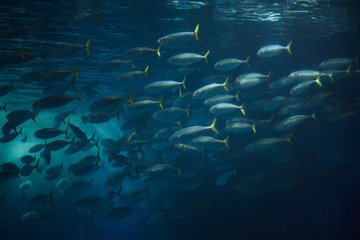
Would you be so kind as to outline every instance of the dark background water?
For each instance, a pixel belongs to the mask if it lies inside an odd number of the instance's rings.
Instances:
[[[88,104],[99,97],[117,93],[113,88],[113,75],[105,76],[93,71],[98,63],[121,57],[128,48],[143,46],[157,48],[156,40],[167,34],[183,31],[192,31],[199,24],[199,41],[192,41],[177,49],[162,49],[162,58],[153,57],[145,63],[136,62],[137,69],[144,69],[149,62],[150,81],[160,80],[165,72],[173,68],[165,61],[168,57],[183,52],[195,52],[203,55],[210,48],[209,63],[199,62],[194,67],[194,73],[187,77],[187,90],[192,91],[203,85],[200,79],[216,72],[212,67],[216,61],[228,57],[244,59],[250,54],[252,71],[266,73],[271,69],[275,78],[285,76],[291,72],[302,69],[316,69],[320,62],[334,57],[354,58],[360,51],[359,5],[354,1],[285,1],[281,3],[274,1],[207,1],[205,6],[192,9],[179,9],[170,1],[101,1],[100,24],[95,17],[73,22],[73,17],[82,12],[95,12],[97,8],[95,1],[32,1],[0,2],[0,26],[4,28],[27,24],[37,24],[39,28],[17,38],[0,38],[0,52],[19,51],[23,41],[26,50],[39,53],[63,43],[76,43],[83,44],[92,37],[91,49],[94,55],[88,56],[84,50],[78,56],[67,59],[60,59],[50,54],[48,66],[40,59],[17,65],[8,65],[1,68],[1,85],[8,85],[10,80],[14,80],[14,92],[1,98],[1,105],[6,102],[8,110],[27,109],[38,98],[41,91],[36,84],[23,84],[17,81],[23,73],[57,68],[74,68],[81,62],[81,78],[76,79],[78,86],[85,86],[97,79],[99,87],[97,96],[87,98],[84,105],[77,106],[79,112],[86,111]],[[105,223],[99,218],[95,218],[93,229],[97,230],[104,225],[104,237],[99,236],[95,239],[322,239],[357,239],[360,235],[360,218],[359,169],[351,174],[337,174],[324,177],[316,176],[311,183],[303,185],[304,189],[311,189],[315,185],[321,185],[320,193],[301,199],[290,199],[287,192],[267,192],[253,198],[243,198],[238,191],[227,187],[218,187],[212,182],[194,190],[174,190],[165,183],[151,185],[151,200],[145,202],[128,217],[117,223]],[[54,193],[54,205],[50,208],[55,217],[35,224],[26,225],[26,239],[80,239],[79,223],[87,214],[79,212],[73,206],[74,201],[84,197],[104,194],[103,185],[104,180],[111,170],[107,169],[94,175],[95,183],[91,191],[71,196],[62,196],[58,193]],[[21,201],[21,193],[18,189],[19,180],[2,182],[0,192],[7,191],[7,206],[0,209],[1,219],[0,235],[7,239],[16,228],[8,221],[31,209]],[[358,117],[339,124],[339,128],[321,132],[317,131],[311,132],[305,138],[327,141],[340,138],[340,145],[355,149],[359,146],[359,126]],[[23,127],[30,137],[26,143],[18,141],[0,145],[1,163],[8,161],[17,161],[36,141],[30,134],[49,123],[57,110],[39,116],[38,124],[29,123]],[[161,226],[147,226],[146,221],[153,212],[163,209],[166,204],[171,204],[170,211],[192,201],[201,201],[204,206],[190,217],[179,219],[167,217]],[[293,55],[283,54],[273,59],[261,59],[256,57],[256,51],[261,47],[268,44],[286,45],[291,39]],[[79,115],[75,120],[89,135],[96,129],[103,139],[110,137],[118,139],[121,133],[115,121],[98,127],[82,124]],[[332,146],[321,149],[311,172],[332,164],[356,162],[354,168],[358,168],[358,159],[344,158],[335,161],[329,157],[332,150]],[[274,164],[263,158],[252,158],[250,163],[246,161],[239,170],[246,176],[272,169]],[[354,73],[353,77],[337,86],[344,99],[359,98],[359,74]],[[41,181],[44,176],[34,176],[31,196],[49,192],[55,185]],[[359,110],[359,103],[350,103],[350,110]],[[247,70],[241,67],[234,72],[234,77]],[[5,113],[1,112],[1,124],[5,123]],[[296,174],[298,170],[289,169],[287,174]],[[60,154],[54,157],[59,160],[65,158]]]

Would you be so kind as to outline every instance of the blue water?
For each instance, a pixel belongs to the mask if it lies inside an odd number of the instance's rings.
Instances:
[[[31,119],[15,127],[23,134],[8,142],[0,143],[1,164],[12,162],[22,169],[21,157],[29,154],[40,159],[41,174],[34,170],[30,176],[16,176],[11,179],[0,177],[0,197],[5,196],[0,203],[0,239],[330,239],[358,239],[360,235],[359,155],[359,66],[355,60],[360,51],[360,28],[359,7],[355,1],[241,1],[225,1],[221,0],[204,2],[186,1],[98,1],[1,1],[0,6],[0,86],[10,86],[11,80],[14,88],[0,97],[0,107],[7,105],[0,112],[0,125],[5,126],[7,114],[16,110],[33,110],[32,103],[47,96],[42,90],[51,84],[36,79],[24,82],[21,77],[30,72],[41,74],[58,69],[74,70],[79,65],[79,75],[75,79],[76,91],[70,85],[74,73],[56,83],[65,83],[63,94],[75,96],[81,91],[82,103],[76,99],[60,107],[36,111],[36,123]],[[184,94],[192,92],[205,85],[203,78],[215,74],[226,74],[232,83],[240,74],[249,72],[268,73],[271,69],[273,81],[298,70],[317,70],[320,63],[331,58],[348,58],[352,61],[349,75],[346,68],[330,69],[336,75],[334,83],[322,76],[323,88],[316,86],[300,96],[305,105],[311,103],[311,97],[319,93],[330,92],[330,97],[306,109],[283,116],[280,111],[264,112],[262,107],[251,110],[251,104],[277,96],[288,96],[285,106],[295,97],[289,95],[289,88],[269,90],[268,82],[251,90],[240,90],[240,103],[248,102],[245,108],[247,118],[265,120],[274,115],[275,124],[292,115],[317,113],[317,120],[288,132],[277,132],[270,128],[258,128],[257,133],[229,134],[229,151],[222,146],[205,149],[203,154],[182,153],[167,140],[161,141],[166,147],[162,148],[154,138],[155,132],[172,124],[153,121],[150,116],[161,108],[157,104],[148,111],[132,118],[126,108],[132,104],[124,101],[118,120],[115,116],[118,109],[112,109],[113,118],[103,123],[85,123],[81,117],[90,113],[89,106],[98,99],[108,96],[133,96],[135,102],[142,99],[157,100],[164,93],[163,107],[171,107],[178,97],[178,89],[161,93],[150,93],[143,89],[146,84],[165,79],[166,72],[180,67],[168,63],[167,58],[182,53],[195,53],[203,55],[210,49],[207,63],[203,60],[189,66]],[[92,173],[76,177],[67,168],[72,164],[77,163],[85,156],[99,154],[93,141],[89,141],[88,149],[72,154],[64,153],[71,145],[51,153],[51,163],[47,165],[41,153],[28,153],[31,147],[44,141],[33,136],[37,130],[54,126],[54,117],[60,113],[70,111],[75,107],[76,114],[72,114],[56,127],[62,130],[67,128],[67,120],[78,127],[90,138],[94,134],[98,141],[100,161]],[[149,197],[145,192],[128,216],[112,222],[104,219],[114,206],[131,205],[115,195],[95,211],[79,209],[74,203],[84,198],[96,196],[105,198],[107,192],[119,191],[120,183],[113,190],[103,186],[109,175],[121,169],[111,166],[103,139],[111,139],[116,141],[136,130],[140,131],[131,139],[143,142],[130,147],[123,142],[121,154],[127,157],[129,171],[121,186],[121,195],[148,187]],[[143,71],[149,65],[149,80],[143,77],[139,86],[124,87],[114,79],[121,74],[133,70],[130,65],[116,71],[104,73],[97,71],[99,64],[114,59],[126,60],[123,54],[129,49],[137,47],[158,48],[157,40],[168,34],[187,31],[192,32],[199,23],[199,40],[192,39],[182,46],[160,48],[161,58],[154,52],[133,61],[137,71]],[[185,100],[179,107],[186,108],[189,101],[190,118],[183,117],[183,126],[208,126],[214,118],[198,100]],[[286,138],[292,132],[293,145],[288,144],[277,152],[270,150],[260,153],[246,154],[244,148],[252,142],[271,137]],[[250,55],[251,70],[242,65],[230,71],[222,72],[214,70],[214,63],[225,58],[244,59]],[[256,53],[263,46],[273,44],[287,45],[292,40],[292,55],[285,51],[271,58],[259,58]],[[92,186],[81,192],[61,191],[56,186],[58,180],[69,177],[68,187],[79,181],[92,181]],[[53,50],[66,44],[84,44],[90,39],[90,56],[84,48],[69,56],[57,56]],[[174,187],[177,180],[195,169],[197,173],[193,177],[200,185],[190,189]],[[206,132],[222,141],[228,134],[225,130],[226,118],[219,117],[216,126],[220,133]],[[52,191],[53,202],[33,206],[29,201],[40,194],[48,194]],[[51,181],[45,180],[46,170],[62,164],[62,175]],[[236,167],[237,172],[222,186],[217,186],[216,181],[223,173],[231,171]],[[282,156],[305,162],[291,167],[282,165],[276,160]],[[172,166],[153,175],[146,169],[161,163],[168,163]],[[129,152],[141,145],[145,155],[138,153],[137,162],[129,157]],[[23,193],[18,184],[30,179],[33,185]],[[63,134],[53,139],[70,141],[75,135],[70,128],[68,138]],[[34,59],[21,60],[21,51],[37,55]],[[234,163],[227,168],[216,170],[224,161]],[[241,184],[252,182],[246,191],[237,189]],[[34,212],[32,216],[21,218],[26,212]],[[230,117],[242,117],[240,110]],[[150,163],[146,168],[137,164]],[[43,53],[48,62],[41,58]]]

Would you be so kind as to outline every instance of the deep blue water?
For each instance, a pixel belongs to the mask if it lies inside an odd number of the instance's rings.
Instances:
[[[0,106],[6,107],[0,111],[1,139],[16,132],[12,127],[6,132],[7,114],[17,110],[33,110],[33,103],[49,95],[43,90],[54,83],[63,83],[63,92],[57,88],[56,94],[75,96],[81,92],[82,103],[76,99],[62,106],[35,111],[36,122],[30,119],[23,123],[15,123],[17,132],[22,128],[22,134],[10,141],[0,143],[1,164],[12,163],[21,169],[26,165],[19,160],[27,154],[39,158],[40,173],[35,170],[27,177],[21,171],[10,174],[2,165],[0,184],[0,221],[0,239],[305,239],[358,239],[360,235],[359,152],[359,66],[356,58],[360,51],[360,28],[359,7],[355,1],[265,1],[210,1],[206,2],[174,1],[21,1],[0,3],[0,86],[13,86],[13,91],[5,87],[1,89]],[[262,121],[274,116],[272,125],[257,128],[257,133],[229,133],[225,130],[226,120],[244,116],[239,111],[217,118],[218,135],[211,130],[203,134],[223,140],[229,135],[230,151],[222,145],[206,146],[203,154],[180,152],[168,138],[156,141],[155,132],[177,124],[152,120],[152,114],[161,109],[157,103],[142,113],[132,116],[130,101],[122,100],[118,121],[116,117],[119,107],[108,109],[106,105],[99,111],[112,114],[112,119],[103,123],[86,123],[82,117],[91,113],[90,105],[97,100],[109,96],[132,96],[135,102],[145,99],[157,101],[163,93],[163,108],[172,107],[179,96],[178,89],[153,93],[144,89],[145,84],[166,79],[166,72],[182,67],[167,63],[167,58],[182,53],[195,53],[203,55],[209,50],[208,63],[203,60],[187,66],[185,96],[205,85],[203,78],[216,74],[228,75],[230,87],[240,74],[251,72],[266,74],[271,70],[273,82],[297,70],[318,70],[321,62],[335,58],[347,58],[352,62],[340,68],[331,68],[322,73],[334,73],[334,84],[325,76],[320,77],[323,87],[314,86],[298,96],[291,96],[290,91],[294,85],[273,90],[267,81],[251,89],[241,89],[239,93],[240,105],[245,102],[246,118]],[[153,52],[132,60],[136,70],[143,71],[149,65],[148,80],[143,75],[137,84],[128,86],[114,79],[118,76],[133,70],[130,64],[113,71],[99,72],[99,64],[116,59],[127,60],[123,52],[136,47],[158,48],[157,40],[166,35],[179,32],[192,32],[199,23],[198,42],[193,38],[182,46],[160,47],[161,59]],[[95,133],[94,139],[99,140],[97,149],[93,140],[88,140],[87,147],[74,154],[67,154],[73,147],[69,144],[62,149],[51,152],[50,165],[41,153],[28,153],[31,146],[46,142],[33,136],[39,129],[53,127],[66,130],[68,119],[90,138]],[[201,101],[184,97],[179,106],[185,109],[190,102],[190,117],[183,116],[182,126],[209,126],[215,117]],[[288,131],[275,131],[275,126],[288,117],[301,114],[310,116],[315,110],[318,118]],[[124,156],[127,165],[122,168],[112,167],[105,139],[120,140],[136,131],[129,141],[123,141],[113,150]],[[273,137],[285,139],[292,133],[292,142],[271,147],[261,152],[246,152],[246,146],[259,140]],[[90,154],[96,157],[98,153],[100,158],[89,173],[75,175],[68,168]],[[258,48],[275,43],[285,46],[291,41],[291,55],[286,50],[271,58],[257,57]],[[214,63],[226,58],[244,59],[248,56],[251,70],[244,64],[231,70],[222,72],[214,69]],[[57,55],[53,49],[68,44],[84,45],[90,39],[90,56],[83,46],[65,56]],[[132,207],[130,213],[115,222],[106,219],[112,209],[123,205]],[[269,112],[263,111],[263,104],[274,96],[288,97],[281,107]],[[95,196],[105,198],[95,207],[88,210],[79,208],[76,203],[82,199]],[[125,179],[110,188],[105,185],[110,175],[123,170]],[[60,69],[73,70],[66,78],[45,78],[46,73]],[[53,180],[46,180],[46,170],[63,164],[61,174]],[[38,194],[48,194],[52,191],[52,203],[30,204]],[[60,113],[70,111],[75,107],[76,114],[70,114],[66,121],[56,126],[53,118]],[[91,186],[82,191],[71,191],[67,188],[80,181],[92,182]],[[193,173],[189,178],[195,186],[191,189],[176,186],[180,180]],[[215,185],[220,176],[235,169],[237,174],[232,174],[222,187]],[[63,140],[70,141],[76,134],[69,128],[67,137],[63,134],[46,141]],[[142,190],[141,196],[128,202],[122,197],[134,190]],[[301,103],[295,111],[285,114],[280,111],[295,102]],[[67,176],[70,180],[63,191],[57,187],[57,182]],[[32,181],[31,188],[23,192],[18,185],[27,180]],[[329,96],[318,102],[311,97],[328,92]],[[71,82],[78,65],[80,77],[75,77],[75,90]],[[151,173],[151,167],[168,164],[165,168]],[[24,81],[24,75],[35,71],[36,77]],[[106,197],[107,193],[119,191],[121,196]],[[21,53],[32,53],[34,58],[21,58]],[[136,158],[129,157],[141,145]],[[264,100],[258,108],[253,106],[260,100]],[[231,88],[229,94],[235,95],[237,91]],[[168,80],[182,81],[183,77]],[[229,166],[219,169],[226,162]]]

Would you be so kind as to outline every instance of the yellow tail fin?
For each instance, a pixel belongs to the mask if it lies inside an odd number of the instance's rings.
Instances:
[[[91,54],[92,56],[91,50],[90,52],[89,46],[91,42],[92,39],[90,38],[85,45],[86,50],[90,56]]]
[[[148,70],[149,66],[147,66],[144,71],[144,73],[147,79],[149,79]]]
[[[251,67],[249,63],[250,56],[248,56],[244,62],[245,63],[246,63],[248,68],[250,69]]]
[[[229,91],[229,90],[227,86],[229,79],[229,77],[227,77],[223,84],[222,84],[224,88],[228,93]]]
[[[229,134],[223,141],[225,146],[229,151],[230,149],[230,147],[228,143],[229,138]]]
[[[160,58],[161,58],[160,49],[161,45],[160,45],[157,50],[157,54],[159,57]]]
[[[212,123],[209,127],[211,129],[217,134],[219,134],[218,130],[215,128],[215,126],[217,118],[215,118]]]
[[[199,40],[198,35],[199,25],[198,23],[194,31],[194,35],[196,40],[198,41]]]
[[[208,62],[207,58],[210,52],[210,50],[208,50],[206,54],[204,56],[205,62],[208,63]]]
[[[186,77],[185,75],[183,82],[182,80],[182,85],[185,90],[186,90],[185,82],[186,78]]]
[[[291,55],[292,53],[291,48],[292,42],[291,40],[286,47],[286,49]]]
[[[159,100],[159,104],[161,108],[162,110],[163,108],[162,101],[164,96],[165,95],[161,95]]]
[[[79,69],[81,65],[80,64],[75,68],[74,72],[75,71],[76,76],[77,76],[81,77],[79,71]]]

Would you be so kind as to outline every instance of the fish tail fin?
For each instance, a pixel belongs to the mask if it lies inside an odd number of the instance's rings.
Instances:
[[[54,192],[52,189],[49,195],[49,201],[50,205],[53,205],[53,192]]]
[[[322,77],[321,72],[316,79],[315,81],[321,88],[322,86],[322,82],[321,84],[320,79],[321,75]]]
[[[161,54],[160,51],[161,45],[159,45],[159,46],[156,52],[157,52],[158,57],[161,58]]]
[[[180,99],[182,97],[182,93],[180,85],[179,87],[179,95]]]
[[[117,119],[120,121],[120,116],[121,108],[120,106],[116,114]]]
[[[104,226],[101,226],[99,232],[103,238],[104,236],[105,238],[104,230]]]
[[[316,117],[317,111],[317,109],[316,109],[311,116],[312,116],[312,117],[316,122],[317,120],[317,115]]]
[[[246,104],[246,102],[242,104],[239,108],[241,112],[245,117],[246,114],[244,108]]]
[[[101,22],[100,14],[101,10],[101,8],[99,4],[97,11],[95,12],[95,16],[98,22]]]
[[[251,67],[249,63],[250,55],[249,55],[244,62],[244,64],[245,62],[247,66],[250,70]]]
[[[208,50],[206,54],[204,56],[205,62],[208,63],[208,62],[207,58],[210,52],[210,50]]]
[[[217,118],[215,118],[209,127],[211,129],[217,134],[219,134],[219,132],[215,127],[216,122]]]
[[[92,39],[91,37],[86,43],[85,46],[86,50],[89,55],[93,55],[92,54],[89,47]]]
[[[43,52],[40,57],[47,63],[48,63],[48,59],[46,57],[49,51],[47,50]]]
[[[266,77],[267,77],[269,84],[270,86],[272,83],[272,78],[273,72],[270,70]]]
[[[75,84],[76,76],[77,75],[74,75],[71,81],[71,85],[75,92],[76,91],[77,91]]]
[[[189,118],[189,109],[190,105],[189,103],[186,109],[186,113],[188,118]]]
[[[134,60],[130,60],[129,62],[133,69],[135,70],[136,69],[134,64],[133,61]]]
[[[291,48],[292,42],[291,40],[286,47],[286,49],[291,55],[292,53]]]
[[[182,129],[182,115],[177,122],[176,122],[180,129]]]
[[[252,129],[255,134],[256,134],[256,126],[258,122],[259,117],[257,117],[254,121],[254,123],[252,125]]]
[[[65,131],[64,132],[65,136],[68,137],[68,131],[70,126],[68,125]]]
[[[351,64],[347,69],[346,72],[351,78],[352,76],[352,75],[350,71],[352,66]]]
[[[32,112],[32,117],[31,117],[34,122],[36,123],[36,118],[35,120],[36,114],[36,109],[35,107],[33,114]]]
[[[187,76],[185,76],[182,82],[181,82],[184,89],[185,91],[186,89],[186,84],[185,86],[186,77]]]
[[[75,138],[77,137],[74,136],[70,143],[72,146],[72,147],[76,149],[77,148],[75,144]]]
[[[227,77],[223,84],[222,84],[224,88],[228,93],[229,91],[229,90],[227,86],[229,79],[229,77]]]
[[[194,35],[196,40],[198,41],[199,40],[198,35],[199,25],[198,23],[194,31]]]
[[[355,58],[355,62],[358,67],[359,65],[359,54],[357,54]]]
[[[223,141],[224,144],[227,149],[230,150],[230,147],[228,141],[229,143],[229,134]]]
[[[131,91],[128,97],[129,100],[131,104],[134,104],[134,101],[132,97],[133,93],[133,91]]]
[[[144,73],[147,79],[149,79],[148,70],[149,66],[147,66],[144,71]]]
[[[6,108],[7,104],[8,103],[5,103],[2,108],[5,112],[7,112]]]
[[[236,100],[239,102],[240,102],[239,93],[240,95],[240,90],[238,90],[235,96]]]
[[[333,85],[334,83],[333,72],[329,74],[330,79],[332,83]]]
[[[236,166],[233,171],[234,176],[237,176],[238,175],[237,170],[237,166]]]
[[[76,76],[81,77],[79,71],[79,69],[81,65],[80,63],[75,69],[74,71]]]
[[[292,146],[293,144],[291,137],[292,138],[293,137],[293,133],[291,133],[286,139],[286,141],[290,143]]]
[[[81,98],[83,91],[82,89],[76,97],[80,102],[83,102],[82,98]]]
[[[163,108],[163,107],[162,103],[164,95],[162,94],[159,99],[159,104],[161,108],[162,110]]]
[[[11,91],[14,91],[13,86],[13,80],[10,81],[10,86],[9,86]]]
[[[36,170],[40,173],[41,173],[41,170],[39,166],[40,160],[40,158],[39,158],[36,163],[35,166]]]

